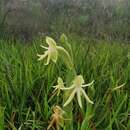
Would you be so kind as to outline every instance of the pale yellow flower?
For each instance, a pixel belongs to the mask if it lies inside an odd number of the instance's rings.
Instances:
[[[39,55],[38,53],[39,59],[38,58],[39,61],[45,59],[47,56],[47,61],[45,65],[48,65],[51,59],[54,63],[56,63],[58,56],[57,46],[55,41],[51,38],[50,37],[46,37],[46,42],[49,46],[50,47],[46,47],[41,45],[42,49],[43,48],[47,50],[43,53],[45,54],[41,54]]]
[[[57,96],[60,94],[61,90],[65,89],[65,87],[63,81],[61,77],[58,77],[58,81],[56,82],[59,83],[55,86],[52,87],[55,88],[53,92],[57,92]]]
[[[86,86],[91,86],[92,85],[94,81],[92,81],[92,82],[88,84],[83,84],[85,83],[82,75],[77,75],[79,76],[76,76],[72,83],[72,85],[68,88],[64,88],[64,90],[71,90],[71,93],[69,97],[66,102],[65,101],[64,107],[68,105],[73,99],[75,95],[76,94],[77,94],[77,98],[79,106],[82,108],[82,104],[81,97],[83,95],[85,97],[86,101],[92,104],[93,104],[93,100],[92,102],[90,99],[83,88],[88,87]]]
[[[42,45],[40,46],[45,49],[47,50],[43,53],[45,54],[37,54],[38,58],[39,56],[38,60],[40,61],[46,58],[47,58],[47,62],[44,64],[47,65],[51,62],[49,61],[54,61],[52,62],[56,63],[59,56],[62,58],[62,59],[70,69],[71,68],[73,67],[73,64],[70,56],[67,50],[62,47],[63,46],[58,46],[54,40],[55,39],[53,39],[50,37],[46,37],[46,42],[48,45],[48,47],[46,47]]]

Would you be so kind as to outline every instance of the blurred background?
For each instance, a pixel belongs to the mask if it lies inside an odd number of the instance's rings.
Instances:
[[[5,39],[12,38],[19,39],[26,42],[31,40],[35,37],[43,36],[51,34],[58,35],[62,33],[69,34],[75,34],[88,37],[90,38],[110,40],[121,40],[130,41],[130,0],[0,0],[0,38]]]

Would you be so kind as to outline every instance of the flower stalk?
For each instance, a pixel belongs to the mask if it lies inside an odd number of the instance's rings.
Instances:
[[[93,102],[86,93],[85,91],[85,87],[89,87],[93,85],[94,81],[90,82],[92,83],[85,84],[85,82],[82,75],[77,75],[74,65],[73,60],[71,45],[69,44],[68,43],[67,37],[64,35],[62,35],[61,38],[61,42],[65,44],[70,49],[71,53],[71,56],[69,53],[64,47],[60,46],[59,47],[53,39],[49,37],[46,37],[46,42],[48,45],[48,47],[41,45],[42,48],[46,50],[43,54],[37,54],[38,58],[38,61],[45,60],[47,60],[46,61],[45,65],[49,65],[50,62],[56,63],[59,57],[60,58],[65,62],[67,73],[66,79],[64,84],[62,77],[58,77],[57,85],[53,86],[54,90],[52,96],[52,97],[56,95],[58,96],[62,93],[60,92],[64,92],[63,97],[63,104],[64,110],[67,114],[67,119],[70,119],[65,121],[64,129],[67,130],[73,130],[73,107],[73,102],[72,102],[76,95],[77,99],[77,101],[81,109],[83,108],[82,103],[82,97],[84,97],[88,103],[92,105],[93,103]],[[62,114],[62,110],[59,106],[55,106],[53,110],[52,119],[49,125],[47,130],[48,130],[54,126],[55,123],[56,130],[60,130],[60,125],[61,120],[63,120]],[[51,97],[49,101],[52,99]],[[68,87],[65,87],[66,86]]]

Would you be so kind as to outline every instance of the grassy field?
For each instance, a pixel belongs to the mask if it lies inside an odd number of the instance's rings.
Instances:
[[[84,77],[85,83],[89,83],[94,80],[94,82],[92,86],[87,87],[84,89],[94,104],[91,104],[85,101],[83,97],[82,98],[83,107],[81,108],[79,107],[78,102],[76,96],[75,96],[73,101],[67,107],[63,107],[64,102],[66,99],[64,92],[61,92],[58,96],[53,94],[54,90],[52,86],[56,85],[58,77],[62,77],[63,80],[67,82],[72,79],[72,75],[69,69],[67,68],[62,59],[58,59],[57,63],[50,62],[50,64],[46,66],[44,60],[38,61],[38,57],[37,54],[42,54],[45,50],[40,47],[41,44],[47,46],[45,39],[40,40],[36,40],[31,43],[27,44],[22,44],[18,42],[4,41],[0,41],[0,110],[0,130],[46,130],[51,122],[51,117],[54,111],[54,106],[57,105],[61,107],[64,111],[64,118],[62,124],[60,121],[53,123],[53,127],[57,126],[57,130],[61,123],[62,129],[67,130],[130,130],[130,96],[129,98],[130,90],[130,60],[128,56],[127,56],[130,51],[130,46],[127,44],[115,42],[98,41],[90,40],[86,38],[82,38],[75,36],[70,36],[68,39],[68,47],[64,44],[61,43],[59,39],[55,40],[60,46],[64,46],[64,48],[68,51],[72,58],[77,75],[81,75]],[[71,46],[71,50],[68,48]]]

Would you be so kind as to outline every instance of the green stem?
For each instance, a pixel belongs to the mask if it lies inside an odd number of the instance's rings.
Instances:
[[[70,120],[67,120],[65,123],[65,128],[63,129],[68,130],[73,130],[73,124],[72,126],[73,122],[73,103],[72,102],[64,108],[64,110],[66,113],[66,118]],[[76,72],[74,68],[73,70],[69,70],[67,74],[66,81],[66,85],[69,86],[70,86],[71,82],[74,78],[76,76]],[[64,99],[63,103],[66,102],[66,101],[70,94],[70,92],[66,91],[64,95]]]

